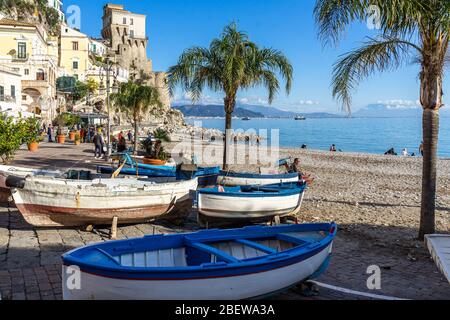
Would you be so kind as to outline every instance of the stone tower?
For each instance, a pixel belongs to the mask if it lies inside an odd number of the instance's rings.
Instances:
[[[146,34],[146,15],[133,13],[124,9],[124,5],[109,4],[104,5],[102,37],[109,41],[112,51],[114,52],[116,61],[124,68],[128,69],[131,75],[136,79],[140,79],[142,74],[145,74],[145,83],[157,87],[159,91],[165,106],[170,106],[170,98],[167,86],[167,75],[163,72],[154,72],[152,66],[152,61],[147,58],[147,52],[148,38]]]
[[[124,10],[123,5],[107,4],[104,7],[102,37],[110,41],[111,48],[116,54],[117,62],[123,67],[133,71],[134,68],[137,73],[143,72],[148,73],[152,72],[152,61],[147,59],[147,51],[148,38],[146,35],[146,15],[137,14]]]

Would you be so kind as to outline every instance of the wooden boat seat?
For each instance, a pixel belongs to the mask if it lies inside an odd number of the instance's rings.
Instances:
[[[196,242],[192,242],[187,245],[193,248],[197,249],[206,253],[211,254],[211,262],[216,262],[216,257],[217,257],[223,260],[228,263],[235,263],[240,261],[226,252],[225,252],[213,246],[207,245],[203,243]]]
[[[118,256],[112,257],[121,265],[127,267],[183,267],[187,266],[186,259],[185,250],[184,246],[180,248],[163,250],[152,251],[124,254]]]

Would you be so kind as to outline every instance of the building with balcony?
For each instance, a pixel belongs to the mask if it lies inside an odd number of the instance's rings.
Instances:
[[[60,17],[60,21],[63,22],[65,22],[65,15],[63,11],[63,4],[61,0],[47,0],[48,2],[48,6],[53,8],[58,11]]]
[[[55,38],[49,37],[44,28],[39,25],[30,23],[16,21],[8,19],[1,19],[0,22],[0,55],[0,64],[9,66],[13,72],[21,75],[21,91],[22,105],[28,106],[28,111],[41,115],[44,120],[51,121],[56,115],[56,84],[58,56],[57,42]]]

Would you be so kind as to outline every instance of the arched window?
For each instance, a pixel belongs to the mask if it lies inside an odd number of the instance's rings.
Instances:
[[[38,69],[36,73],[36,80],[41,81],[45,81],[45,73],[43,69]]]

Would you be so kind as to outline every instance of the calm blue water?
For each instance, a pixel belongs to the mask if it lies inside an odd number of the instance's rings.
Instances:
[[[254,129],[258,132],[261,129],[269,129],[269,143],[270,141],[270,129],[280,129],[280,147],[299,147],[303,144],[307,145],[309,149],[328,150],[331,144],[336,144],[337,148],[345,152],[360,152],[382,154],[392,146],[399,155],[403,148],[407,148],[409,153],[419,153],[418,149],[422,138],[422,120],[418,118],[340,118],[336,119],[327,118],[323,119],[308,119],[304,121],[296,121],[292,119],[253,119],[249,121],[233,119],[233,129],[241,129],[245,130]],[[440,157],[450,157],[450,118],[441,117],[440,126],[440,140],[438,152]],[[203,127],[208,128],[224,129],[224,119],[191,119],[185,120],[190,124],[201,121]]]

